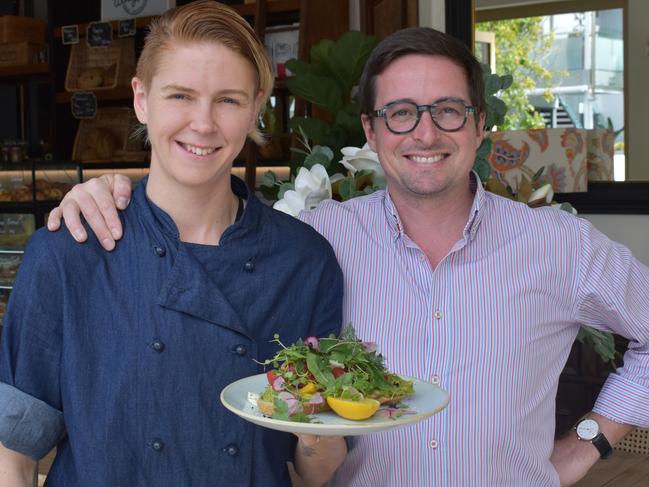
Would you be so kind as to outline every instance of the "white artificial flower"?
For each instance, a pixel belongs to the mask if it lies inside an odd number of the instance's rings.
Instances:
[[[550,207],[555,208],[561,210],[567,211],[574,215],[578,215],[578,211],[571,205],[564,205],[560,203],[553,203]]]
[[[385,174],[383,169],[380,164],[377,153],[371,150],[366,143],[362,148],[352,147],[345,147],[341,149],[343,157],[340,162],[344,167],[350,171],[352,175],[361,170],[367,170],[373,172],[372,179],[376,187],[385,187]]]
[[[296,217],[302,210],[315,208],[321,201],[332,198],[332,191],[330,178],[325,168],[320,164],[315,164],[310,170],[304,167],[300,168],[294,183],[295,189],[286,191],[281,199],[274,204],[273,208]]]
[[[546,202],[544,203],[549,204],[553,201],[554,192],[551,184],[548,183],[541,187],[535,190],[530,196],[528,200],[528,204]]]

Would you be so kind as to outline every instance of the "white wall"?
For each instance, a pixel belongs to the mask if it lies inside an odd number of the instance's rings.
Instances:
[[[625,135],[629,148],[628,161],[627,179],[642,180],[649,180],[649,123],[647,119],[649,112],[649,96],[647,92],[649,76],[649,0],[627,0],[628,4],[627,16],[628,20],[627,32],[628,56],[625,68],[628,78],[627,92],[628,102],[628,124]],[[476,10],[503,7],[540,3],[551,3],[547,0],[476,0]],[[553,0],[557,2],[562,2],[567,0]]]
[[[419,26],[431,27],[443,32],[445,32],[445,0],[419,0],[418,3]]]
[[[593,223],[593,225],[613,240],[623,244],[630,248],[636,258],[649,267],[649,215],[582,215]]]

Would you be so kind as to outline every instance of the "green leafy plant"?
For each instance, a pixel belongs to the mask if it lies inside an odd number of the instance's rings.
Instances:
[[[491,72],[490,66],[486,64],[481,64],[483,72],[483,76],[485,89],[486,114],[485,125],[485,131],[489,131],[493,128],[503,124],[507,113],[508,107],[498,95],[511,86],[513,81],[512,75],[507,74],[502,76]],[[492,142],[487,132],[477,152],[473,168],[480,178],[482,182],[486,182],[491,174],[491,168],[488,157],[492,149]]]
[[[325,39],[313,46],[310,52],[310,63],[294,59],[287,62],[287,67],[294,75],[287,80],[287,86],[291,93],[317,107],[326,113],[328,120],[318,118],[297,116],[291,119],[290,126],[295,131],[299,130],[316,145],[329,147],[334,153],[338,153],[343,146],[362,146],[365,140],[360,120],[360,108],[354,92],[359,80],[364,66],[371,52],[377,43],[377,39],[357,31],[348,31],[335,41]]]

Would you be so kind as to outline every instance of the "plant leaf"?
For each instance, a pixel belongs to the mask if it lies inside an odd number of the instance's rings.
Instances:
[[[334,41],[327,39],[323,39],[311,47],[310,54],[311,64],[315,65],[319,65],[322,67],[328,67],[329,64],[327,60],[330,56],[330,52],[334,45]]]
[[[531,195],[534,190],[529,180],[524,176],[522,176],[519,186],[517,196],[518,201],[525,203],[527,203]]]
[[[316,380],[318,382],[324,386],[327,387],[333,383],[335,379],[333,375],[326,365],[321,366],[320,362],[315,354],[309,352],[306,356],[307,367]]]
[[[293,74],[293,76],[299,77],[308,74],[319,76],[327,76],[328,72],[325,66],[318,64],[312,63],[308,63],[304,61],[296,59],[291,59],[286,62],[286,68],[290,70]]]
[[[539,179],[542,175],[545,169],[545,166],[543,166],[533,175],[532,180],[532,182],[535,182],[539,180]]]
[[[359,79],[365,64],[371,52],[377,43],[377,39],[357,31],[348,31],[341,36],[331,47],[326,58],[330,71],[340,82],[346,96],[349,96],[351,89],[355,86]]]
[[[343,104],[342,98],[343,94],[339,85],[333,78],[306,73],[301,76],[297,77],[288,78],[286,82],[288,88],[293,94],[326,110],[332,113],[336,113],[342,108]]]
[[[495,94],[499,91],[501,87],[501,83],[499,75],[489,75],[485,77],[485,95],[490,96]]]
[[[510,88],[513,83],[513,76],[510,74],[506,74],[502,76],[501,77],[501,90],[504,90]]]
[[[300,130],[311,140],[317,143],[322,143],[331,129],[330,125],[326,122],[318,119],[307,117],[294,117],[289,122],[289,127],[295,131]]]
[[[308,169],[310,169],[316,164],[320,164],[327,169],[330,164],[333,154],[333,152],[330,158],[327,153],[321,152],[313,152],[305,158],[303,165]]]
[[[274,172],[273,172],[269,170],[262,176],[261,182],[261,186],[265,186],[272,187],[278,182],[278,179]]]
[[[486,181],[489,177],[491,173],[491,166],[488,161],[484,158],[477,158],[474,162],[473,169],[478,175],[478,176],[482,182]]]
[[[289,190],[294,190],[294,184],[291,182],[283,182],[279,187],[279,189],[277,195],[277,199],[281,199],[284,197],[284,193]]]
[[[342,202],[352,198],[356,193],[356,182],[354,177],[350,176],[340,181],[338,185],[338,189]]]
[[[511,194],[509,192],[507,188],[501,181],[494,177],[490,177],[486,182],[486,189],[493,193],[507,198],[511,198]]]

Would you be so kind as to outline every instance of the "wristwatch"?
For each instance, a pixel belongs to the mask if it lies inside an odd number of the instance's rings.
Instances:
[[[584,418],[577,423],[574,428],[579,440],[591,442],[599,452],[601,460],[609,457],[612,452],[612,448],[607,439],[601,431],[598,422],[591,418]]]

